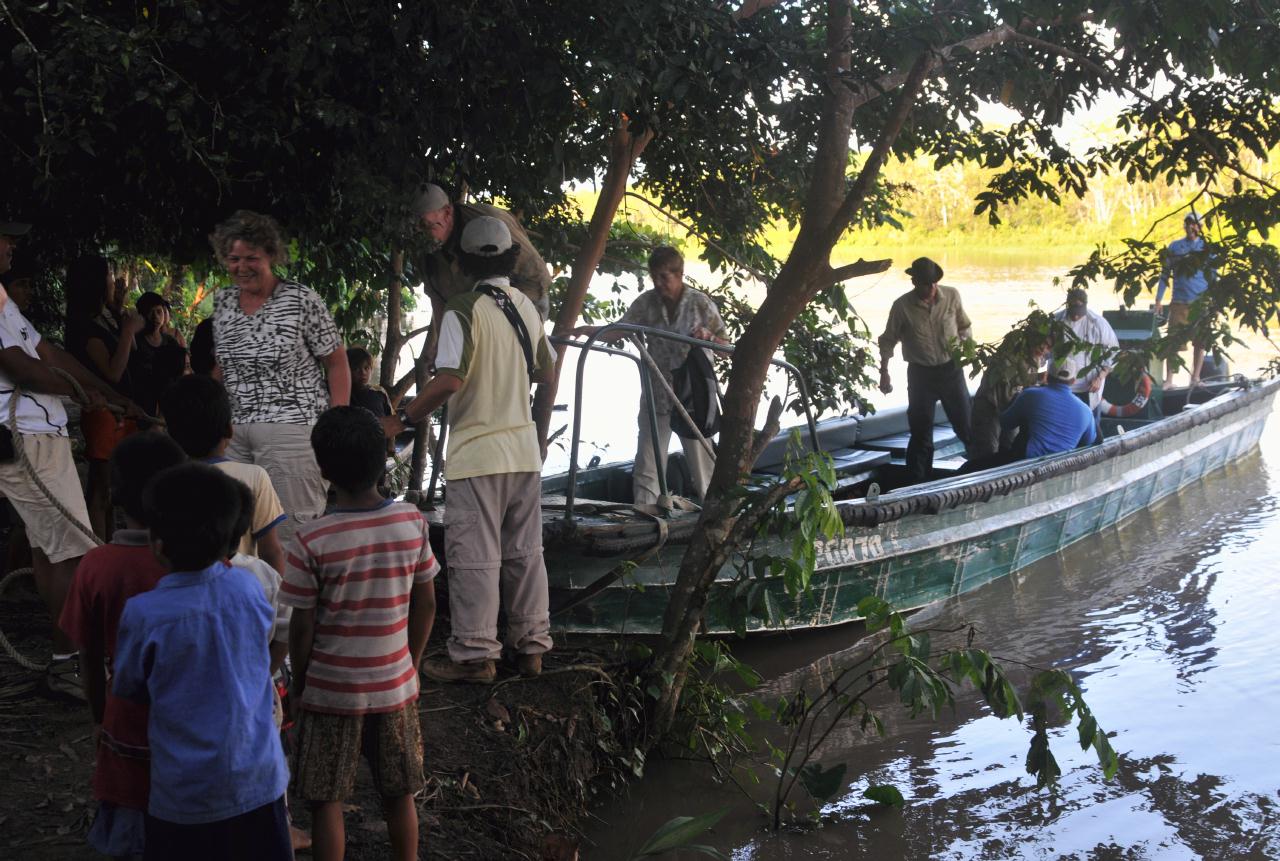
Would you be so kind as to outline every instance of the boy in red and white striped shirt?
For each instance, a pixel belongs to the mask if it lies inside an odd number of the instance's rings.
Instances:
[[[326,515],[299,528],[289,547],[279,599],[294,608],[289,637],[294,680],[291,698],[294,709],[301,709],[294,775],[295,793],[312,807],[315,858],[343,858],[345,843],[342,803],[352,792],[360,754],[368,760],[386,812],[393,858],[417,858],[418,824],[412,797],[423,785],[421,733],[417,708],[418,669],[435,615],[434,578],[440,569],[429,544],[427,522],[414,506],[383,499],[375,488],[384,468],[384,438],[380,424],[366,409],[338,406],[320,416],[310,440],[323,476],[335,487],[335,506]]]

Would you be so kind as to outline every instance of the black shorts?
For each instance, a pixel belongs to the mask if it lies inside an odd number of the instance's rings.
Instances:
[[[260,859],[264,861],[293,861],[293,854],[284,795],[272,802],[229,819],[199,824],[181,824],[146,816],[144,861],[224,861],[228,859]]]

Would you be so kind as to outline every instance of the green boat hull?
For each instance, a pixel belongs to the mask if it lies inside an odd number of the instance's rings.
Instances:
[[[858,601],[873,593],[905,611],[966,593],[1111,527],[1255,449],[1280,385],[1273,381],[1219,396],[1212,401],[1113,438],[1094,448],[1025,462],[986,473],[937,481],[885,495],[875,502],[857,499],[839,503],[846,528],[839,538],[817,543],[817,565],[810,594],[798,600],[788,597],[780,578],[765,581],[778,613],[774,620],[748,619],[749,632],[824,627],[858,620]],[[658,633],[684,549],[683,541],[670,541],[625,576],[553,617],[559,630],[587,633]],[[554,607],[566,604],[624,559],[585,555],[572,541],[548,541],[546,557]],[[728,567],[720,573],[710,598],[706,626],[712,634],[732,631],[725,607],[737,573]],[[773,546],[768,552],[786,554],[786,548]]]

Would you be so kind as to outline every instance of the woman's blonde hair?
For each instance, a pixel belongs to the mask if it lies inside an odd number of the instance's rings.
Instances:
[[[246,210],[238,210],[229,218],[216,226],[209,239],[218,261],[224,265],[232,245],[238,241],[260,248],[268,257],[273,265],[287,263],[287,247],[278,223],[270,216]]]

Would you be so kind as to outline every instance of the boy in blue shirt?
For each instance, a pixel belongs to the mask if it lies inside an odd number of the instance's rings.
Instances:
[[[259,583],[247,572],[223,563],[241,507],[241,495],[233,480],[207,464],[186,463],[163,471],[147,485],[143,497],[153,554],[169,571],[154,589],[129,600],[120,621],[113,684],[115,695],[150,705],[148,731],[151,756],[151,787],[145,826],[145,859],[293,859],[283,797],[289,776],[274,721],[268,646],[274,615]]]

